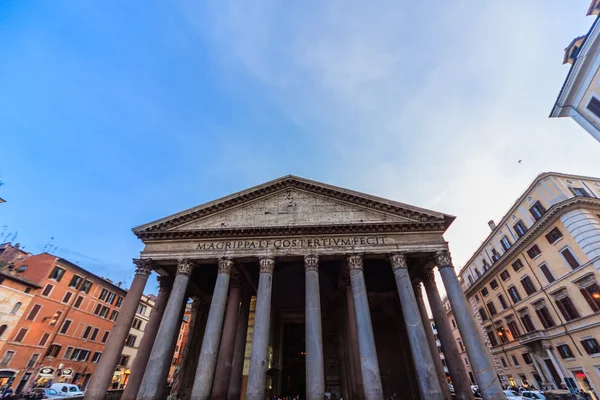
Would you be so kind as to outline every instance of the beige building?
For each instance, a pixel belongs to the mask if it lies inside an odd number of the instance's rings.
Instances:
[[[466,352],[466,348],[463,342],[458,329],[456,321],[454,318],[453,312],[449,301],[447,297],[444,297],[442,301],[443,301],[443,305],[446,312],[453,337],[459,351],[461,361],[468,375],[469,379],[471,385],[476,385],[476,381]],[[444,366],[446,365],[444,359]]]
[[[128,335],[120,358],[112,380],[111,387],[115,389],[120,389],[126,386],[130,375],[133,362],[137,354],[139,345],[147,324],[149,320],[150,314],[154,305],[154,295],[142,295],[141,299],[137,308],[135,317],[132,324]]]
[[[563,64],[572,64],[549,117],[571,117],[600,142],[600,24],[597,19],[600,12],[600,0],[593,0],[586,15],[594,15],[595,19],[588,33],[572,40],[565,50]]]
[[[505,385],[566,386],[588,392],[597,400],[600,393],[600,248],[600,179],[555,173],[543,173],[536,178],[498,223],[489,222],[492,231],[459,273],[465,293],[472,306],[494,360],[498,374]],[[451,310],[447,310],[452,326],[454,326]]]

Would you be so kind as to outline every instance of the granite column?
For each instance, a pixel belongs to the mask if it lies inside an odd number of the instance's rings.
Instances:
[[[322,400],[325,395],[325,386],[321,311],[319,280],[319,258],[315,255],[308,255],[304,257],[305,271],[305,335],[306,357],[306,400]]]
[[[151,259],[145,259],[139,260],[133,259],[134,263],[137,267],[134,279],[121,308],[117,319],[112,329],[104,348],[103,354],[88,386],[85,395],[85,400],[103,400],[105,397],[117,364],[120,358],[136,312],[148,278],[151,272]]]
[[[452,264],[449,252],[445,251],[440,251],[435,254],[435,260],[446,289],[448,298],[452,307],[455,319],[462,338],[464,342],[471,366],[481,393],[484,400],[500,399],[504,399],[504,394],[496,373],[491,357],[485,344],[473,315],[473,310],[468,302],[456,275],[454,268]]]
[[[229,383],[228,396],[228,400],[240,400],[243,377],[243,369],[245,353],[250,307],[251,297],[249,293],[243,293],[237,324],[235,344],[233,361],[232,362],[231,375]]]

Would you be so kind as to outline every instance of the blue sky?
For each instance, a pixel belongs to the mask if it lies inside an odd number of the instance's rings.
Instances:
[[[475,0],[403,2],[308,1],[304,2],[90,1],[0,1],[0,180],[5,182],[0,195],[8,201],[0,206],[0,232],[18,232],[17,242],[38,253],[53,236],[56,253],[115,281],[130,281],[133,268],[130,260],[143,248],[130,228],[289,173],[457,215],[457,220],[447,234],[457,266],[461,266],[487,235],[489,218],[499,219],[537,174],[548,170],[600,176],[599,144],[572,120],[548,120],[548,115],[569,67],[561,65],[564,47],[576,36],[586,33],[594,18],[585,16],[589,0],[480,2]]]

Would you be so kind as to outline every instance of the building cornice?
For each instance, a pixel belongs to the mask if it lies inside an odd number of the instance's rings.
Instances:
[[[262,227],[240,228],[208,229],[200,229],[185,231],[152,231],[138,232],[137,236],[144,241],[204,239],[219,238],[262,237],[279,236],[303,236],[326,235],[368,234],[399,233],[436,232],[442,233],[446,230],[444,222],[424,222],[422,223],[375,223],[359,225],[352,224],[303,226],[293,227]]]
[[[582,205],[587,205],[600,207],[600,199],[587,197],[574,197],[557,204],[553,206],[520,238],[487,270],[471,285],[464,290],[467,297],[487,283],[487,279],[507,266],[508,261],[517,253],[521,251],[534,240],[539,237],[539,233],[547,227],[563,214]],[[469,265],[470,261],[465,265]]]
[[[538,175],[514,203],[497,224],[496,228],[490,232],[486,238],[460,270],[458,274],[459,277],[476,258],[480,253],[489,243],[492,238],[499,232],[504,229],[504,225],[508,222],[510,216],[516,212],[516,211],[532,190],[544,179],[552,177],[557,177],[574,180],[598,180],[598,178],[554,172],[545,172]]]

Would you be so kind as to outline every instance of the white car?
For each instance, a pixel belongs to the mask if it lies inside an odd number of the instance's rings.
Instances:
[[[82,392],[78,385],[65,383],[55,383],[51,385],[52,390],[53,389],[61,395],[65,397],[83,397],[85,392]]]
[[[522,398],[525,399],[531,399],[546,400],[546,397],[539,391],[523,391],[521,394]]]
[[[515,391],[509,390],[505,390],[503,391],[506,398],[510,400],[523,400],[523,399],[519,393]]]

